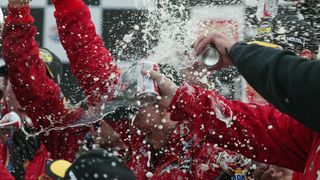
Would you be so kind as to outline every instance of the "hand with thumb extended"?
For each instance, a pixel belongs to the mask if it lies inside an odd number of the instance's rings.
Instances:
[[[178,86],[176,85],[169,79],[164,75],[159,73],[159,72],[151,70],[152,71],[144,72],[142,73],[150,75],[150,79],[152,79],[156,81],[158,86],[161,98],[160,97],[159,103],[161,107],[162,108],[167,109],[169,106],[178,88]]]

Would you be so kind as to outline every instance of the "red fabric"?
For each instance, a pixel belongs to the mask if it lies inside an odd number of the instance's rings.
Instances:
[[[120,74],[119,73],[116,65],[109,51],[105,47],[104,43],[100,36],[96,32],[95,27],[91,19],[90,11],[82,1],[83,0],[77,0],[65,7],[66,1],[62,0],[55,0],[54,4],[56,8],[55,15],[59,33],[59,36],[63,46],[67,53],[70,63],[70,68],[72,72],[87,96],[89,100],[89,102],[93,104],[100,103],[102,98],[107,99],[111,99]],[[119,134],[126,144],[129,144],[128,133],[129,127],[129,123],[124,121],[118,122],[108,122]],[[131,138],[132,140],[136,138]]]
[[[29,6],[21,8],[9,8],[9,16],[6,18],[3,33],[3,56],[8,68],[8,73],[17,99],[32,120],[34,125],[37,130],[41,130],[44,128],[55,128],[69,124],[79,119],[83,113],[83,109],[70,110],[65,108],[61,95],[61,91],[57,84],[47,76],[45,67],[39,56],[39,49],[35,40],[36,28],[32,25],[34,20],[30,14]],[[75,154],[78,150],[78,143],[90,129],[86,127],[80,128],[69,128],[62,130],[56,130],[40,134],[41,143],[43,143],[53,159],[65,159],[71,161],[75,158]],[[36,169],[43,167],[42,163],[35,163]],[[38,162],[42,157],[35,156],[34,162]],[[36,172],[26,172],[31,174]]]
[[[25,163],[25,177],[24,175],[25,180],[46,179],[44,178],[47,177],[45,170],[46,161],[50,158],[49,154],[43,145],[41,145],[41,146],[34,156],[33,160],[29,162],[28,161],[26,165]]]
[[[100,101],[102,95],[105,97],[111,98],[113,94],[115,85],[117,82],[119,75],[117,68],[109,52],[105,47],[103,40],[97,34],[93,23],[91,20],[89,9],[84,4],[81,0],[76,0],[67,6],[60,5],[65,4],[64,0],[55,0],[55,6],[60,8],[55,10],[55,15],[58,27],[60,39],[70,61],[70,67],[72,72],[84,90],[85,94],[91,98],[91,102],[95,103]],[[66,14],[61,11],[66,11],[67,8],[70,8],[68,15],[63,16],[60,14]]]
[[[79,9],[83,8],[84,4],[85,3],[81,0],[52,0],[52,2],[54,5],[57,11],[56,16],[60,16],[61,17],[69,14]]]
[[[25,180],[29,180],[42,179],[38,177],[46,177],[45,170],[45,165],[46,161],[50,158],[48,153],[43,144],[37,151],[35,154],[33,159],[29,162],[24,162],[25,170],[25,177],[24,175]],[[0,145],[0,151],[2,155],[0,161],[0,179],[3,180],[9,180],[14,179],[14,178],[5,167],[7,158],[7,148],[6,144],[2,143]]]
[[[292,180],[298,180],[303,179],[304,176],[303,173],[293,172]]]
[[[3,55],[8,68],[8,72],[12,86],[18,101],[25,108],[28,115],[32,120],[35,127],[38,131],[44,128],[49,128],[64,126],[77,120],[82,116],[82,109],[74,110],[69,110],[65,108],[61,95],[61,91],[58,85],[46,75],[46,71],[44,63],[39,59],[39,49],[34,37],[35,37],[37,31],[35,27],[32,25],[34,21],[30,14],[29,7],[19,8],[19,10],[9,7],[9,15],[6,19],[3,35]],[[72,160],[78,148],[78,140],[80,140],[88,130],[88,128],[67,128],[69,129],[58,131],[52,131],[48,134],[41,133],[41,141],[45,144],[47,149],[51,154],[53,159],[62,158]],[[21,16],[17,15],[16,13],[21,14]],[[27,19],[30,21],[25,21]]]
[[[218,157],[221,153],[225,154],[228,158],[233,159],[238,156],[236,153],[219,148],[215,145],[199,139],[188,129],[190,125],[188,122],[182,122],[177,125],[175,130],[170,136],[168,145],[158,151],[154,150],[146,144],[138,143],[132,144],[131,157],[127,164],[134,172],[138,179],[147,179],[147,175],[151,173],[154,180],[163,179],[212,179],[218,176],[222,171],[222,170],[218,161]],[[230,167],[242,167],[239,165],[235,165],[233,160],[232,162],[227,162]],[[191,165],[183,166],[185,161],[189,159],[191,160]],[[247,166],[243,166],[243,168],[248,168]],[[187,144],[191,142],[189,147]]]
[[[188,119],[192,128],[192,132],[212,143],[216,143],[223,147],[240,153],[259,162],[267,163],[291,169],[301,173],[305,172],[301,179],[316,179],[320,164],[319,157],[320,143],[319,134],[305,127],[292,118],[280,112],[270,105],[261,106],[254,104],[247,104],[237,101],[229,101],[211,91],[206,91],[196,87],[191,87],[186,85],[178,89],[169,109],[172,113],[171,118],[177,121]],[[230,128],[222,121],[230,121]]]
[[[5,167],[1,162],[0,165],[0,179],[3,180],[14,180],[14,178]]]

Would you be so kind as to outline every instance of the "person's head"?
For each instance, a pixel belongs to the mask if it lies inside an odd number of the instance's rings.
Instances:
[[[78,158],[71,164],[70,162],[64,160],[48,161],[46,165],[46,172],[48,176],[56,180],[57,179],[69,180],[70,179],[94,179],[98,180],[103,179],[125,179],[132,180],[136,179],[134,173],[128,168],[125,165],[120,159],[115,156],[113,152],[108,151],[101,149],[94,149],[85,154],[82,155]]]
[[[315,31],[312,26],[302,19],[299,19],[298,17],[290,15],[285,7],[272,22],[267,20],[261,22],[259,27],[258,34],[256,40],[263,41],[275,44],[281,46],[285,50],[293,52],[299,56],[309,59],[314,59],[318,52],[318,47],[319,43],[316,37]]]
[[[61,60],[51,51],[45,48],[40,48],[39,50],[39,54],[40,58],[44,63],[46,67],[48,77],[49,77],[55,81],[55,83],[60,84],[61,82],[62,74],[62,70],[63,66]]]
[[[138,115],[134,121],[134,125],[141,134],[145,135],[147,141],[152,144],[154,149],[158,149],[162,147],[167,143],[171,130],[175,129],[176,122],[170,121],[170,115],[167,111],[167,109],[161,109],[160,105],[155,104],[150,106],[142,107],[139,111]],[[159,65],[160,69],[160,72],[173,81],[177,85],[181,84],[182,78],[179,72],[173,67],[166,64],[164,65]]]

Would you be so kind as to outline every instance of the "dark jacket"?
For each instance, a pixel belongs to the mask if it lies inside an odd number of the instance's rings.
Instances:
[[[320,61],[318,60],[311,61],[294,55],[290,52],[264,47],[257,45],[247,45],[242,43],[238,43],[233,46],[230,52],[230,56],[233,62],[240,72],[254,89],[281,111],[289,114],[308,127],[319,132],[320,130],[320,115],[319,111],[320,95],[319,96],[320,88],[319,80],[320,74]]]

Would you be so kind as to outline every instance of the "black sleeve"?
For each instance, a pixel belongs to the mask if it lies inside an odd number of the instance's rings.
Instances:
[[[248,45],[241,43],[237,43],[232,48],[230,52],[230,56],[233,62],[239,71],[253,88],[261,95],[281,111],[286,113],[295,118],[303,124],[312,129],[320,132],[320,60],[315,60],[311,61],[300,57],[298,57],[289,52],[271,48],[264,47],[257,45]]]

